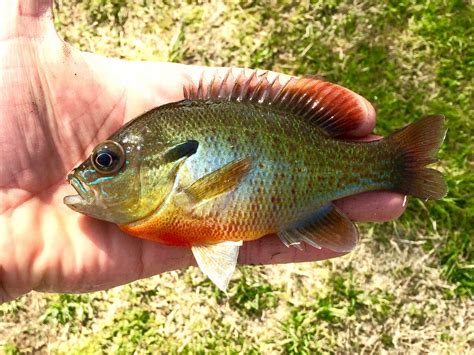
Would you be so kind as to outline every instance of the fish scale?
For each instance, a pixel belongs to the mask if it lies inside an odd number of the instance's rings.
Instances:
[[[366,118],[367,109],[356,94],[342,87],[311,77],[294,78],[282,83],[278,77],[269,82],[266,73],[239,71],[236,77],[230,70],[222,78],[217,74],[208,80],[202,76],[198,84],[184,88],[184,100],[155,108],[128,123],[95,149],[90,158],[73,170],[68,178],[80,195],[65,197],[65,203],[76,211],[117,224],[122,230],[130,235],[166,244],[191,247],[199,266],[221,289],[225,291],[237,261],[238,249],[242,242],[257,239],[269,234],[277,234],[285,245],[301,247],[301,242],[343,253],[352,250],[358,242],[357,229],[347,217],[331,203],[337,199],[370,190],[387,189],[426,199],[441,199],[447,191],[442,174],[425,166],[436,161],[436,154],[446,134],[443,116],[428,116],[394,133],[385,139],[371,142],[349,142],[340,137],[361,126]]]
[[[276,110],[263,109],[255,104],[243,107],[240,103],[205,101],[167,106],[165,110],[156,112],[157,119],[153,127],[153,132],[165,132],[176,141],[184,141],[191,138],[201,142],[198,151],[183,164],[190,173],[190,180],[194,181],[232,161],[250,156],[253,160],[253,169],[234,192],[216,198],[196,208],[193,213],[213,222],[215,226],[215,238],[230,240],[240,240],[255,239],[255,229],[273,233],[311,214],[329,201],[363,191],[390,187],[392,183],[380,178],[390,161],[377,158],[389,156],[382,143],[376,142],[361,144],[327,139],[318,128],[312,126],[297,116]],[[383,163],[367,165],[366,155]],[[141,131],[140,125],[136,125],[136,130]],[[242,129],[249,126],[255,129]],[[151,136],[150,141],[157,139]],[[357,180],[357,184],[350,183]]]

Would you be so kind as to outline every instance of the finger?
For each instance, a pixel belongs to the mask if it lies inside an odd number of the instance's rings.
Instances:
[[[263,265],[270,264],[304,262],[329,259],[344,255],[346,253],[339,253],[325,248],[319,249],[304,245],[304,250],[301,251],[293,247],[288,248],[275,236],[267,236],[254,241],[244,243],[239,254],[239,263],[246,264],[259,264]],[[406,205],[406,196],[394,192],[384,191],[373,191],[359,194],[335,201],[336,206],[344,212],[350,219],[358,221],[369,221],[382,222],[398,218],[405,211]],[[171,253],[167,253],[165,260],[170,266],[164,268],[171,270],[175,267],[179,267],[184,259],[189,262],[189,256],[183,248],[178,248]],[[156,268],[156,265],[152,263],[145,263],[150,271],[146,274],[152,274]],[[147,252],[153,254],[151,247]],[[143,260],[150,260],[146,258]]]
[[[339,200],[334,201],[334,204],[352,220],[358,221],[375,222],[383,222],[399,218],[404,212],[406,208],[407,197],[404,195],[399,193],[388,191],[372,191],[350,196]]]
[[[51,0],[19,0],[17,8],[19,16],[33,17],[37,17],[42,16],[50,12],[51,14],[53,1]],[[16,1],[9,1],[9,3],[16,3]]]
[[[293,247],[288,248],[275,236],[268,236],[255,241],[244,243],[239,258],[239,262],[245,264],[269,264],[303,262],[321,260],[333,258],[344,255],[344,253],[338,253],[324,248],[318,249],[305,245],[303,252]],[[382,222],[398,218],[405,211],[406,205],[406,196],[394,192],[384,191],[373,191],[351,196],[334,202],[350,219],[360,221],[371,221]]]
[[[241,264],[256,264],[261,265],[306,262],[329,259],[345,255],[345,253],[340,253],[324,248],[318,249],[302,243],[303,250],[299,250],[294,247],[288,247],[283,244],[277,236],[267,236],[254,241],[244,243],[240,250],[238,262]]]
[[[340,209],[351,219],[356,221],[377,222],[382,222],[397,219],[406,211],[407,196],[396,192],[388,191],[372,191],[353,195],[333,202]],[[384,137],[373,135],[368,135],[368,136],[356,139],[359,141],[372,141],[381,139]]]
[[[54,27],[52,19],[52,0],[10,0],[6,1],[0,1],[0,41],[13,38],[30,37],[41,37],[46,31],[50,31],[54,32]]]
[[[0,1],[0,14],[4,15],[4,17],[16,17],[20,16],[29,17],[38,17],[43,15],[46,13],[51,12],[53,0],[11,0],[9,1]],[[5,27],[5,24],[2,24],[2,27]]]
[[[375,110],[373,106],[370,102],[360,95],[356,93],[351,91],[356,99],[357,101],[357,106],[359,107],[360,113],[362,117],[361,123],[358,128],[354,129],[353,131],[347,132],[347,136],[352,137],[364,137],[371,133],[375,127],[376,119],[376,114]]]
[[[267,236],[255,241],[245,243],[241,249],[239,257],[239,263],[246,264],[258,264],[262,265],[271,264],[305,262],[329,259],[345,255],[345,253],[340,253],[324,248],[318,249],[305,245],[303,251],[293,247],[288,248],[275,236]],[[384,191],[374,191],[351,196],[334,202],[350,219],[360,221],[375,221],[380,222],[398,218],[405,211],[406,205],[406,196],[394,192]]]
[[[68,233],[70,242],[58,251],[54,250],[47,251],[50,256],[47,260],[49,273],[41,278],[41,283],[34,288],[43,291],[86,292],[110,288],[150,276],[195,265],[194,259],[190,248],[170,246],[129,236],[122,232],[116,225],[84,216],[78,217],[70,216],[72,220],[78,219],[77,227],[71,225]],[[57,271],[51,264],[60,259],[62,267]],[[63,255],[69,255],[65,259]]]

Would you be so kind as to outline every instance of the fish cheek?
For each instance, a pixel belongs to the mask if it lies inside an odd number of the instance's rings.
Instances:
[[[179,142],[158,147],[154,146],[150,148],[141,149],[141,158],[134,161],[138,172],[137,176],[140,182],[140,202],[137,208],[137,221],[151,215],[161,207],[173,190],[179,170],[187,158],[196,153],[199,143],[194,140],[188,140],[183,142]]]
[[[105,206],[106,211],[101,212],[109,215],[107,220],[120,224],[132,223],[145,218],[153,214],[165,201],[173,189],[178,171],[184,160],[163,162],[163,159],[157,157],[153,159],[135,159],[131,160],[126,170],[120,172],[116,175],[105,181],[98,194],[100,196],[98,204]]]
[[[134,175],[132,171],[111,176],[99,184],[95,185],[96,193],[96,199],[95,206],[91,207],[91,211],[96,210],[96,215],[101,215],[101,217],[95,217],[116,223],[122,223],[134,220],[140,217],[140,187],[138,179]]]
[[[142,219],[152,214],[163,204],[172,191],[176,178],[177,174],[182,162],[172,162],[153,168],[149,168],[141,167],[139,175],[139,193],[138,191],[139,200],[138,204],[135,208],[135,221]]]

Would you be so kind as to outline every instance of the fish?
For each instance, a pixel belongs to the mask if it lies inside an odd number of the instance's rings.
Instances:
[[[441,199],[447,194],[447,188],[441,172],[427,166],[438,161],[436,155],[446,135],[445,120],[441,115],[426,116],[380,140],[364,142],[345,139],[343,134],[359,126],[365,116],[357,102],[358,96],[348,89],[310,75],[283,80],[277,75],[271,81],[267,72],[229,69],[225,74],[202,75],[197,83],[191,82],[183,88],[184,100],[156,107],[125,124],[107,139],[96,146],[88,158],[68,174],[67,181],[77,190],[77,195],[65,196],[64,203],[74,211],[115,224],[128,235],[165,244],[191,248],[199,267],[221,290],[225,291],[235,270],[240,246],[245,242],[276,234],[287,247],[302,248],[305,244],[317,248],[326,248],[339,252],[350,252],[357,244],[359,237],[356,225],[333,204],[334,200],[371,190],[390,190],[424,199]]]

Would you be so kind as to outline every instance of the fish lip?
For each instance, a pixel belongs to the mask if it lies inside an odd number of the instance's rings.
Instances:
[[[80,195],[67,195],[69,196],[65,196],[63,200],[64,204],[71,206],[79,205],[83,204],[84,200]]]
[[[63,201],[65,204],[70,206],[75,205],[85,204],[87,202],[91,199],[90,193],[90,189],[79,177],[75,175],[74,171],[69,174],[67,178],[67,182],[75,189],[78,194],[76,195],[69,195],[64,197]]]

